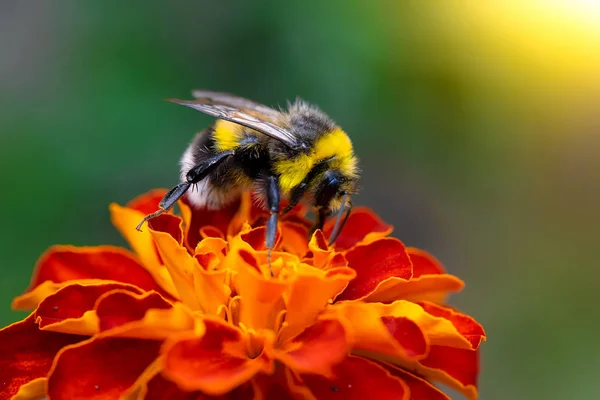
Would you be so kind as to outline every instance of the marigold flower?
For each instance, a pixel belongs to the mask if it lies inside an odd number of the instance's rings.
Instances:
[[[154,218],[141,233],[134,229],[139,219],[156,208],[165,191],[155,190],[135,199],[125,207],[110,205],[112,221],[129,243],[134,252],[114,246],[83,247],[53,246],[39,260],[29,289],[13,301],[13,308],[35,310],[25,319],[0,330],[0,399],[197,399],[414,399],[449,399],[431,382],[442,382],[472,399],[477,399],[478,348],[485,335],[482,327],[472,318],[442,304],[449,293],[461,290],[463,281],[446,273],[438,261],[425,251],[405,247],[399,240],[388,237],[392,229],[366,208],[355,208],[333,248],[325,240],[332,227],[327,226],[307,239],[310,225],[301,206],[282,218],[271,263],[275,276],[271,276],[264,247],[265,215],[248,197],[221,211],[193,210],[184,202],[179,202],[180,216],[170,213]]]

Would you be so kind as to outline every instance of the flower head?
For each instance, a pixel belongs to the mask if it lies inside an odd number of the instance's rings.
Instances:
[[[111,246],[86,247],[54,246],[39,259],[29,290],[14,300],[14,308],[34,310],[29,317],[0,331],[0,347],[5,357],[0,362],[0,380],[5,398],[96,399],[114,398],[147,399],[217,398],[222,399],[361,399],[369,397],[384,399],[449,399],[431,383],[440,381],[473,399],[477,398],[478,346],[485,337],[482,327],[470,317],[443,305],[448,294],[462,289],[462,281],[446,272],[437,260],[424,251],[404,246],[399,240],[388,237],[392,228],[367,209],[355,208],[334,247],[328,246],[325,239],[332,229],[330,225],[308,237],[310,225],[301,206],[281,219],[272,260],[273,277],[270,272],[264,241],[266,215],[245,195],[238,203],[220,211],[194,210],[184,202],[179,203],[180,216],[169,213],[152,219],[142,233],[134,230],[138,220],[156,207],[164,192],[158,189],[137,198],[124,207],[114,204],[110,207],[113,223],[128,241],[134,252]]]

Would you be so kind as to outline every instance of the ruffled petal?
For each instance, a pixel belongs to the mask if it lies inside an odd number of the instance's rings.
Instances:
[[[7,399],[18,393],[21,387],[31,382],[31,386],[24,388],[22,395],[27,391],[31,394],[34,389],[39,388],[39,383],[33,383],[34,380],[45,377],[50,369],[54,358],[61,348],[86,339],[81,336],[55,333],[41,330],[35,322],[35,316],[33,312],[29,317],[0,330],[0,372],[1,398]]]
[[[286,305],[286,317],[278,338],[280,343],[285,341],[296,335],[315,321],[324,308],[333,302],[337,295],[341,293],[356,275],[354,270],[346,267],[334,268],[324,271],[300,263],[297,267],[295,276],[291,280],[290,286],[284,297]]]
[[[199,241],[205,236],[200,235],[202,229],[208,227],[218,232],[218,237],[225,238],[231,221],[238,211],[241,202],[237,201],[219,210],[211,210],[200,208],[190,206],[186,196],[178,202],[185,228],[185,246],[189,249],[193,250]]]
[[[170,277],[159,256],[158,252],[150,234],[147,229],[142,229],[141,233],[136,228],[139,222],[148,214],[152,213],[158,209],[158,203],[166,191],[162,189],[150,192],[135,199],[125,207],[112,203],[109,208],[111,215],[111,220],[113,224],[127,241],[138,257],[142,266],[148,271],[156,283],[174,298],[178,294]]]
[[[479,354],[477,350],[470,350],[444,346],[435,345],[431,347],[428,357],[420,361],[419,365],[412,366],[417,373],[429,379],[439,381],[457,390],[463,394],[468,398],[474,400],[478,398],[477,380],[479,373]]]
[[[355,207],[352,211],[343,229],[337,239],[334,246],[337,251],[347,250],[359,243],[368,243],[380,238],[387,236],[392,232],[393,227],[385,223],[374,213],[370,209],[363,207]],[[326,224],[324,231],[326,237],[330,237],[335,222],[332,220]]]
[[[117,283],[106,282],[102,284],[92,285],[85,285],[74,283],[64,287],[55,293],[49,296],[40,303],[34,314],[39,325],[40,329],[58,332],[85,335],[94,335],[98,330],[98,320],[94,311],[94,307],[97,301],[102,295],[111,291],[117,289],[134,293],[143,293],[140,289],[135,286]]]
[[[411,262],[413,266],[413,278],[417,278],[423,275],[430,275],[443,274],[446,272],[443,266],[434,256],[427,252],[423,250],[412,247],[407,247],[406,250],[410,258]]]
[[[110,280],[134,285],[146,291],[154,290],[165,293],[157,284],[150,273],[140,264],[135,256],[126,250],[115,246],[80,247],[66,245],[61,245],[52,247],[44,253],[37,263],[30,290],[46,281],[61,282],[85,279],[95,279]]]
[[[430,301],[438,303],[443,303],[450,293],[461,291],[464,285],[463,281],[452,275],[446,274],[444,269],[440,262],[430,254],[422,250],[414,248],[407,248],[406,250],[413,267],[413,274],[412,278],[408,280],[398,277],[391,277],[380,283],[374,291],[363,299],[364,301],[389,303],[399,299],[415,301]]]
[[[11,400],[42,400],[46,398],[46,393],[47,377],[41,378],[36,378],[21,386],[18,391],[14,396],[10,397]],[[6,399],[4,397],[0,397],[2,400]],[[10,396],[10,393],[5,394]]]
[[[70,285],[74,283],[85,286],[90,285],[100,285],[109,283],[114,284],[121,284],[120,282],[98,279],[83,279],[75,281],[67,281],[58,283],[50,281],[46,281],[27,292],[14,298],[12,304],[12,308],[16,310],[35,310],[42,301],[62,288]]]
[[[391,374],[384,368],[375,363],[360,357],[350,356],[333,368],[334,378],[326,378],[319,375],[301,375],[302,379],[317,399],[342,399],[346,400],[385,399],[410,400],[410,393],[406,384],[401,380]]]
[[[58,355],[53,365],[48,378],[48,397],[54,400],[64,399],[69,400],[73,399],[102,400],[110,398],[117,398],[124,393],[133,385],[140,374],[158,357],[161,341],[99,336],[78,344],[63,349]]]
[[[327,241],[322,231],[318,230],[313,234],[307,248],[309,249],[312,256],[312,265],[319,269],[325,269],[328,263],[335,254],[333,248],[328,247]]]
[[[172,308],[172,304],[168,302],[156,292],[147,292],[137,295],[128,291],[118,290],[114,290],[104,295],[100,300],[95,308],[98,319],[99,331],[105,331],[125,324],[131,322],[141,320],[149,309],[159,309],[163,310]]]
[[[354,341],[354,348],[361,353],[372,355],[372,358],[384,357],[397,363],[406,360],[416,360],[424,358],[428,352],[430,340],[425,329],[420,326],[418,317],[422,315],[428,315],[421,307],[413,303],[400,301],[390,305],[348,302],[337,303],[328,310],[328,315],[343,317]]]
[[[271,373],[274,367],[272,361],[268,359],[264,353],[251,358],[248,353],[248,338],[239,330],[221,320],[209,318],[204,320],[206,327],[205,335],[199,337],[190,335],[174,340],[163,348],[164,359],[163,374],[170,380],[174,382],[182,389],[188,391],[198,390],[211,395],[222,395],[227,393],[246,382],[259,372]]]
[[[321,320],[316,322],[291,340],[286,343],[274,352],[275,357],[296,373],[309,373],[322,375],[328,377],[332,377],[332,367],[345,359],[349,352],[351,344],[349,341],[346,330],[340,321],[332,319],[330,320]]]
[[[155,375],[147,384],[143,394],[139,399],[148,400],[232,400],[255,400],[253,387],[250,383],[246,383],[226,394],[217,396],[213,396],[205,394],[199,391],[187,392],[182,390],[174,383],[166,379],[160,375]]]
[[[427,381],[408,372],[390,364],[382,363],[381,365],[387,369],[391,374],[401,379],[408,387],[410,391],[410,400],[450,400],[452,399]]]
[[[475,350],[479,347],[480,343],[486,339],[486,335],[482,326],[473,318],[452,309],[428,302],[420,302],[419,305],[428,313],[434,316],[446,319],[451,322],[458,332],[471,344],[471,348]]]
[[[392,277],[408,280],[412,277],[412,266],[409,257],[403,244],[398,239],[390,238],[385,238],[377,240],[366,245],[359,245],[349,251],[346,255],[349,267],[355,270],[357,274],[356,278],[352,280],[344,292],[339,296],[338,300],[354,300],[363,298],[373,293],[382,282]]]
[[[339,303],[330,308],[328,312],[339,317],[344,317],[355,343],[354,347],[358,353],[377,359],[384,359],[394,364],[415,372],[429,379],[440,381],[460,391],[470,398],[476,398],[477,394],[476,380],[478,373],[478,356],[474,346],[482,340],[471,336],[464,336],[463,331],[472,333],[477,330],[471,325],[455,325],[452,321],[444,317],[431,314],[418,304],[401,300],[391,304],[371,303]],[[422,339],[428,345],[423,350]],[[412,322],[412,328],[406,325],[407,321]],[[421,339],[415,327],[421,332]],[[397,351],[401,348],[402,352]]]
[[[164,262],[169,271],[182,302],[192,309],[214,314],[218,313],[221,308],[227,304],[231,292],[227,283],[228,271],[207,271],[199,265],[197,260],[189,254],[186,248],[179,244],[173,236],[166,232],[154,230],[151,222],[150,232],[155,241]]]
[[[237,273],[233,278],[233,285],[240,298],[240,312],[239,322],[248,328],[257,330],[262,329],[268,329],[275,330],[276,326],[277,316],[285,307],[282,295],[289,288],[290,282],[283,282],[272,279],[268,279],[258,272],[258,263],[253,254],[244,250],[239,250],[239,255],[240,265],[238,266]]]

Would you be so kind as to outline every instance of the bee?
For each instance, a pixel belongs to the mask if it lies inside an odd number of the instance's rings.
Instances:
[[[342,230],[351,210],[351,195],[356,193],[359,175],[358,162],[348,135],[329,117],[318,108],[299,99],[289,104],[287,110],[278,110],[231,94],[201,90],[192,91],[194,100],[167,99],[169,101],[186,106],[217,118],[214,124],[196,135],[182,156],[180,183],[169,191],[160,202],[158,211],[145,217],[136,228],[140,230],[144,222],[169,210],[185,194],[191,205],[199,208],[220,209],[238,198],[243,192],[250,191],[257,195],[270,215],[266,223],[265,245],[268,251],[269,265],[276,236],[278,217],[288,212],[301,201],[305,199],[314,206],[316,219],[312,231],[322,229],[327,218],[335,216],[335,223],[329,241],[331,245]],[[280,211],[282,200],[288,201],[286,207]]]

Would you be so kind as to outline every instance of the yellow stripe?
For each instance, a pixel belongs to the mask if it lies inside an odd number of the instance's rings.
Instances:
[[[352,143],[344,131],[339,128],[336,128],[330,132],[325,134],[316,141],[313,152],[309,155],[304,154],[294,159],[278,161],[275,165],[275,169],[280,177],[280,186],[283,192],[287,193],[293,188],[302,182],[315,164],[323,159],[333,158],[330,164],[331,168],[340,170],[346,177],[353,178],[357,176],[357,160],[354,156],[353,152]]]
[[[213,136],[214,137],[216,146],[219,151],[226,151],[235,149],[238,147],[241,136],[243,129],[241,125],[231,122],[223,120],[217,120],[215,124]]]

